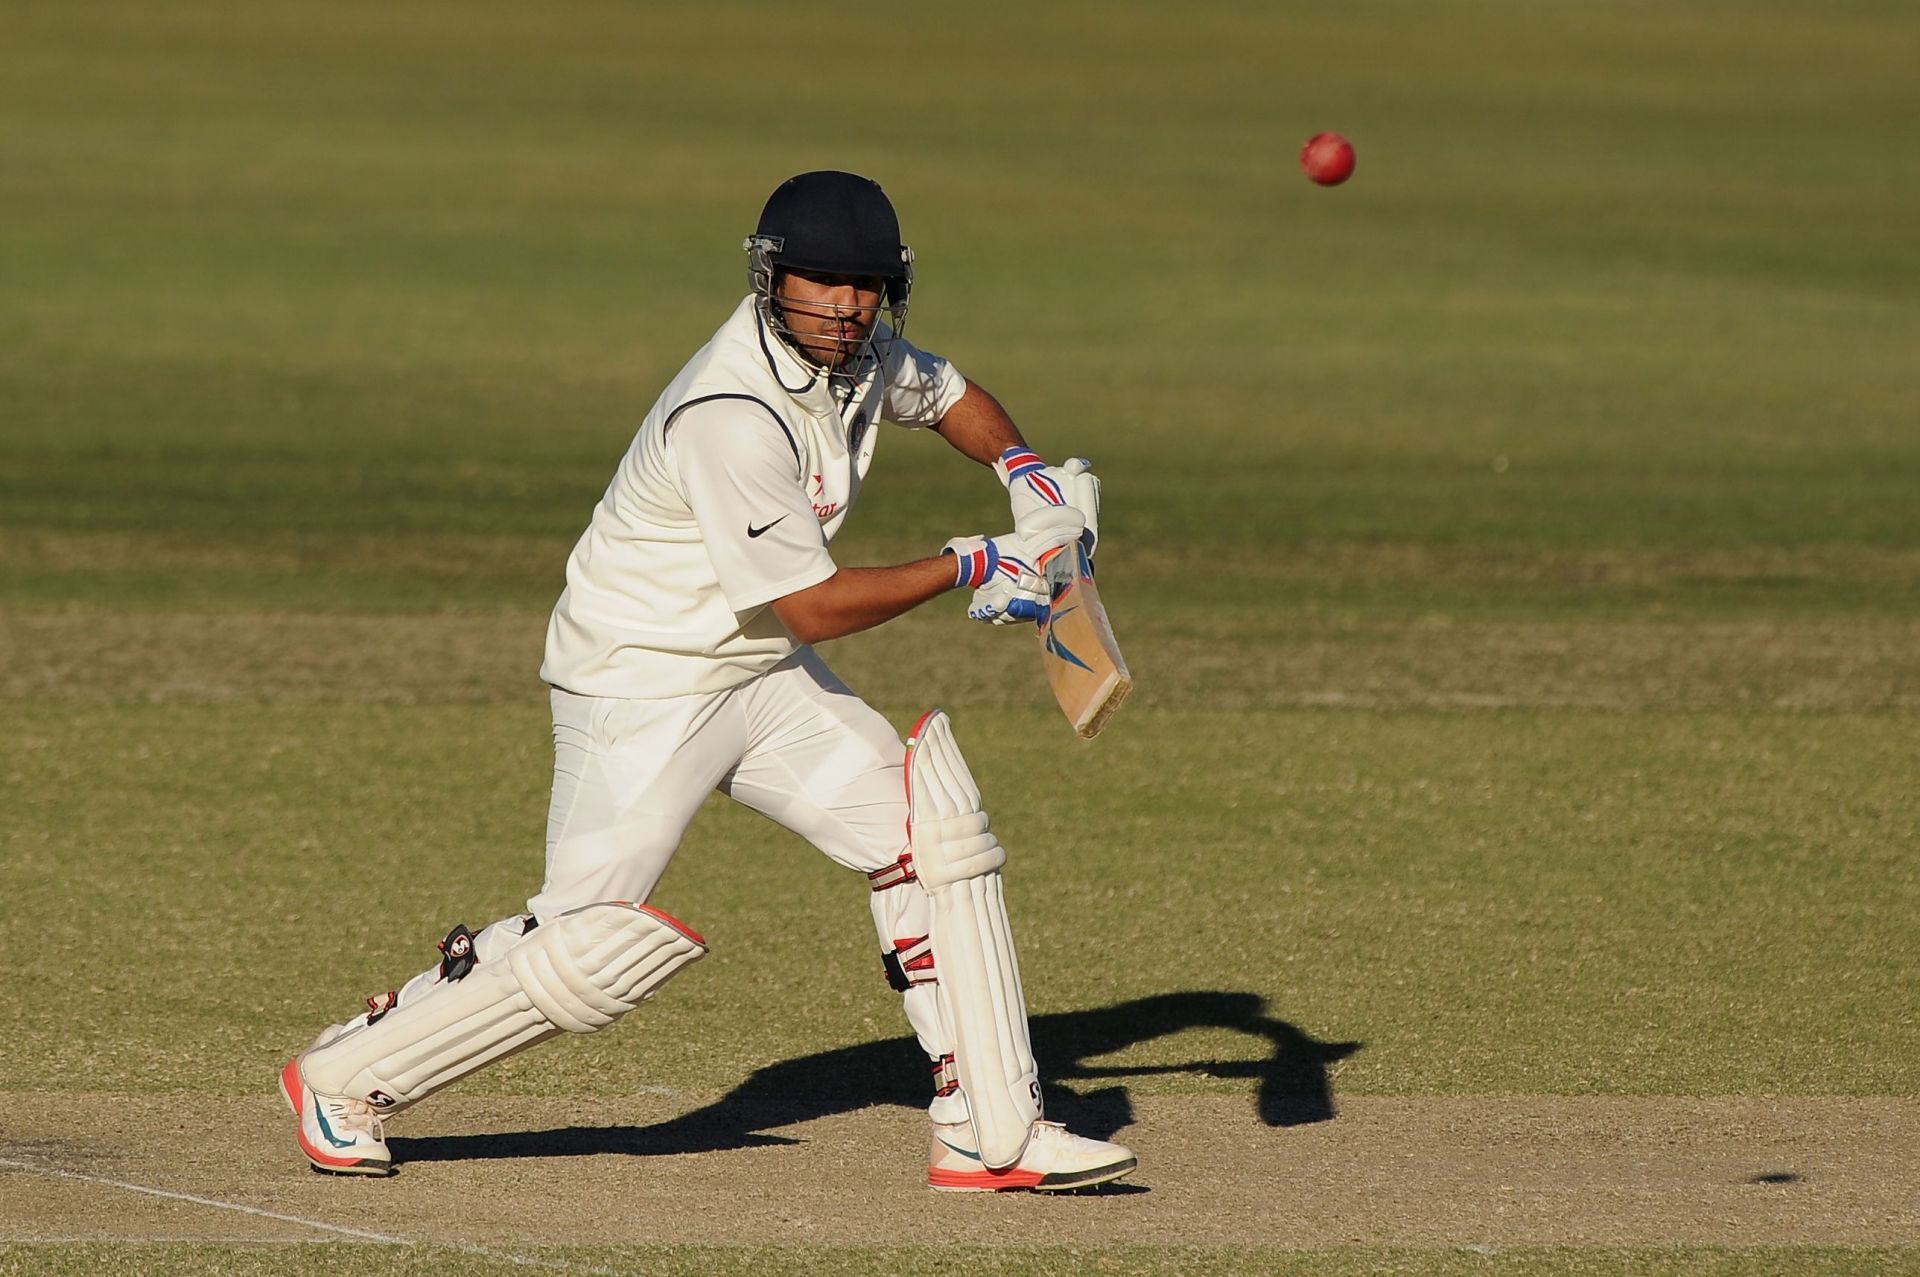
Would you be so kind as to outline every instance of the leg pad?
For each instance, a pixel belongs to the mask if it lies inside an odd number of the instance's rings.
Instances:
[[[932,898],[931,945],[938,969],[941,1012],[982,1159],[990,1169],[1016,1164],[1042,1111],[1037,1065],[1033,1057],[1018,963],[1005,908],[1000,869],[1007,858],[981,807],[980,793],[960,753],[948,717],[937,709],[921,719],[908,743],[909,841],[919,884]]]
[[[609,1025],[645,1000],[682,968],[707,953],[703,939],[668,915],[646,906],[609,901],[572,910],[534,929],[501,957],[477,965],[461,979],[437,984],[366,1026],[353,1029],[300,1058],[304,1083],[320,1094],[363,1099],[385,1114],[396,1112],[488,1064],[561,1032],[594,1032]]]

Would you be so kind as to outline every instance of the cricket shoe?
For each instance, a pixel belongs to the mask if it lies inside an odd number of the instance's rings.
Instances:
[[[387,1176],[395,1172],[380,1120],[371,1105],[360,1099],[319,1095],[306,1086],[300,1071],[300,1056],[288,1061],[280,1075],[280,1090],[298,1120],[297,1137],[302,1150],[315,1171],[324,1173]]]
[[[928,1184],[932,1189],[960,1192],[986,1192],[1024,1190],[1048,1192],[1082,1188],[1122,1177],[1137,1167],[1137,1157],[1122,1145],[1073,1135],[1060,1122],[1035,1121],[1026,1148],[1015,1165],[998,1171],[984,1166],[977,1151],[971,1123],[933,1124]]]

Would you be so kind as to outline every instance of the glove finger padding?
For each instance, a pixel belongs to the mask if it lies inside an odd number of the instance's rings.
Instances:
[[[1066,526],[1065,510],[1074,510],[1080,517],[1079,525],[1071,527],[1068,540],[1081,538],[1083,527],[1090,535],[1083,539],[1090,555],[1098,542],[1099,481],[1092,473],[1092,463],[1084,457],[1071,458],[1061,466],[1048,466],[1031,449],[1009,448],[994,464],[995,471],[1007,488],[1016,531],[1024,535],[1045,535]]]
[[[1040,550],[1052,552],[1071,543],[1071,535],[1064,529],[1043,539],[1026,537],[1014,532],[978,542],[985,549],[972,552],[972,561],[991,565],[984,580],[977,582],[968,605],[969,618],[1003,625],[1036,618],[1050,599],[1050,586],[1039,570]],[[970,539],[949,542],[949,551],[965,555],[976,542]],[[963,572],[969,559],[962,558]],[[969,583],[963,576],[960,585]]]
[[[1050,587],[1044,578],[1034,573],[1022,574],[1017,583],[1011,578],[1002,578],[974,591],[969,600],[968,615],[971,619],[1000,625],[1036,621],[1045,614],[1049,601]]]
[[[1036,505],[1023,514],[1016,516],[1015,531],[1025,541],[1037,545],[1067,544],[1078,538],[1087,525],[1083,512],[1072,505]]]
[[[1058,479],[1068,505],[1076,509],[1083,515],[1086,538],[1085,543],[1089,557],[1095,553],[1098,541],[1098,525],[1101,483],[1098,477],[1092,473],[1092,463],[1087,458],[1070,458],[1060,469]]]

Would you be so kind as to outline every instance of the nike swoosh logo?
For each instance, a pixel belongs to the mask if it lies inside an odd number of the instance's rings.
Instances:
[[[946,1147],[960,1156],[976,1161],[982,1160],[977,1152],[962,1148],[937,1135],[934,1137]]]
[[[351,1147],[353,1139],[341,1139],[336,1136],[325,1118],[324,1110],[316,1106],[315,1116],[321,1133],[326,1140],[336,1148],[346,1148]]]
[[[748,538],[757,538],[782,521],[788,516],[783,515],[767,524],[756,528],[750,524],[747,531]]]

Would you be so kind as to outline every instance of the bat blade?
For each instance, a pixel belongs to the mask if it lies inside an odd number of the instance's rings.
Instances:
[[[1052,598],[1047,616],[1038,627],[1042,661],[1057,702],[1080,739],[1091,739],[1100,733],[1132,689],[1133,681],[1100,599],[1090,559],[1082,545],[1076,544],[1046,566]]]

